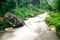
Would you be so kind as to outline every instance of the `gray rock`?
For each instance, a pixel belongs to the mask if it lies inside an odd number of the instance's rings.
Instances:
[[[17,28],[18,27],[20,27],[24,25],[25,24],[23,20],[19,18],[15,15],[11,13],[7,12],[4,17],[5,17],[5,21],[6,21],[13,26]]]

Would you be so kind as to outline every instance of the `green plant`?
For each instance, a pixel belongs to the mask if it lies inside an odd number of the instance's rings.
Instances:
[[[54,25],[56,29],[56,33],[60,36],[60,15],[57,11],[56,13],[54,12],[50,12],[50,17],[46,18],[46,21],[48,25]]]
[[[34,8],[26,7],[28,8],[22,7],[24,8],[18,8],[11,10],[11,12],[19,17],[19,18],[24,19],[27,17],[31,16],[31,14],[34,15],[38,14],[39,12],[40,11],[35,8]]]

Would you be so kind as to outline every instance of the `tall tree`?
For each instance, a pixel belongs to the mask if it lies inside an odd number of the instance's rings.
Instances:
[[[13,0],[1,0],[0,3],[0,13],[4,14],[4,13],[9,11],[10,10],[16,7],[16,2]]]
[[[41,9],[50,10],[51,12],[52,8],[48,1],[50,0],[40,0],[40,7]]]
[[[32,4],[33,2],[33,6],[40,8],[40,0],[33,0]]]
[[[59,11],[60,11],[60,0],[56,0],[56,10]]]
[[[6,0],[0,0],[0,16],[3,16],[5,14],[3,13],[4,12],[3,9],[5,9],[5,7],[4,6],[6,6],[4,5],[6,3]],[[4,6],[3,6],[4,5]],[[1,14],[2,13],[2,14]]]

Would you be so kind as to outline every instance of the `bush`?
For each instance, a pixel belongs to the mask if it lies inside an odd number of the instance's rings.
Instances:
[[[32,8],[28,7],[26,8],[19,8],[11,10],[12,13],[16,15],[22,19],[24,19],[31,16],[34,16],[39,13],[39,10],[35,8]]]
[[[50,12],[50,16],[52,17],[48,17],[46,20],[47,24],[50,25],[54,25],[56,29],[56,33],[60,36],[60,15],[57,11],[56,13],[54,12]]]

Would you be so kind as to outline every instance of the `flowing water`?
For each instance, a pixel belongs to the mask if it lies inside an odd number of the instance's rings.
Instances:
[[[48,18],[48,13],[44,13],[42,14],[35,16],[37,17],[30,18],[26,20],[25,21],[25,25],[24,26],[20,28],[14,29],[14,31],[8,32],[0,32],[0,40],[60,40],[54,32],[50,31],[49,30],[48,26],[45,21],[44,21],[47,16]]]

